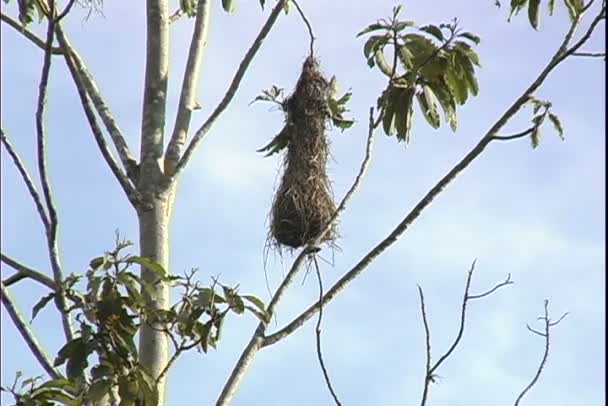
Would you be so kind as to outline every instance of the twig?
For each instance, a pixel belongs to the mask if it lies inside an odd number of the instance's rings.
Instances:
[[[40,196],[22,161],[10,142],[7,137],[3,129],[0,129],[0,140],[7,150],[23,180],[27,188],[29,193],[33,200],[40,218],[44,226],[46,232],[50,227],[50,223]]]
[[[299,4],[296,0],[291,0],[291,3],[293,3],[304,22],[306,26],[309,33],[310,39],[310,56],[312,57],[314,54],[314,47],[315,37],[313,32],[312,27],[309,21],[305,15]]]
[[[566,313],[556,321],[553,323],[549,317],[548,306],[548,300],[544,301],[545,316],[540,318],[544,321],[544,332],[540,332],[527,325],[528,330],[535,334],[545,338],[545,346],[543,356],[535,375],[531,381],[518,396],[513,406],[519,406],[520,402],[529,390],[538,382],[548,358],[550,343],[550,328],[555,326],[561,322],[566,317],[568,313]]]
[[[217,406],[229,404],[237,390],[240,383],[258,351],[262,348],[273,344],[277,341],[270,340],[265,334],[267,326],[265,322],[260,322],[246,347],[243,351],[236,365],[233,369],[229,378],[223,388],[217,402]],[[320,240],[331,228],[333,223],[344,210],[352,197],[358,189],[363,178],[367,171],[371,157],[373,143],[374,127],[374,111],[373,106],[370,111],[368,134],[365,155],[358,173],[351,187],[342,200],[336,211],[326,226],[317,239]],[[274,315],[274,310],[291,284],[293,283],[303,261],[310,254],[316,252],[316,242],[314,241],[303,249],[293,262],[292,266],[276,291],[269,304],[267,310],[270,319]]]
[[[0,260],[17,271],[17,273],[9,277],[3,281],[4,286],[7,287],[25,278],[30,278],[54,291],[58,291],[59,288],[55,281],[47,276],[20,263],[4,254],[0,253]]]
[[[0,281],[0,291],[1,301],[13,323],[26,343],[32,354],[47,373],[54,379],[58,379],[63,377],[54,369],[52,362],[45,353],[37,339],[17,308],[15,302],[9,293],[2,281]]]
[[[469,300],[482,298],[491,294],[500,288],[512,284],[510,273],[504,282],[499,283],[489,290],[482,294],[474,295],[469,294],[471,282],[476,263],[476,259],[472,264],[468,272],[461,308],[460,321],[459,330],[455,339],[447,351],[432,365],[431,362],[430,331],[424,303],[424,298],[422,288],[418,286],[421,304],[421,309],[424,327],[425,329],[427,361],[426,366],[424,386],[422,395],[421,406],[425,406],[428,396],[430,383],[434,382],[434,378],[439,367],[453,352],[460,342],[463,336],[466,318],[466,311]]]
[[[482,153],[494,137],[521,108],[528,102],[530,97],[544,82],[550,73],[563,61],[562,54],[566,48],[576,28],[578,21],[572,24],[561,45],[549,62],[534,81],[491,127],[470,152],[465,155],[446,175],[437,182],[385,239],[381,241],[371,250],[352,268],[329,289],[322,300],[312,305],[283,328],[266,338],[266,342],[273,343],[287,337],[298,329],[318,311],[321,303],[325,305],[332,300],[347,286],[365,270],[369,265],[398,239],[442,191]]]
[[[68,12],[69,13],[76,1],[77,0],[69,0],[69,2],[63,11],[59,15],[55,20],[56,24],[57,23],[61,22],[62,19],[67,16]]]
[[[182,149],[185,144],[189,127],[193,107],[195,102],[196,94],[199,82],[199,75],[204,53],[206,47],[209,27],[209,20],[211,4],[211,0],[198,0],[197,12],[185,70],[183,77],[178,110],[172,136],[168,145],[165,155],[165,175],[172,175],[181,155]]]
[[[516,134],[504,136],[495,135],[491,138],[494,140],[503,140],[503,141],[516,139],[524,137],[528,135],[534,131],[535,127],[531,127],[527,129],[526,130]]]
[[[580,52],[575,52],[570,55],[574,56],[585,57],[599,58],[601,57],[606,58],[606,53],[598,53]]]
[[[181,18],[184,14],[183,10],[180,8],[179,7],[169,18],[169,23],[172,24],[174,23]]]
[[[581,13],[578,18],[572,25],[572,29],[569,37],[567,37],[567,41],[562,49],[560,49],[561,53],[557,57],[558,61],[561,61],[565,59],[569,56],[577,52],[586,42],[590,37],[593,32],[600,21],[606,18],[606,2],[603,0],[601,9],[597,15],[591,23],[588,28],[584,35],[571,47],[567,50],[567,46],[573,35],[574,31],[581,19],[586,10],[592,5],[593,1],[590,1],[585,7]]]
[[[67,305],[65,296],[62,285],[63,275],[59,258],[57,243],[58,218],[56,208],[53,200],[47,171],[46,154],[46,138],[44,126],[44,118],[47,89],[51,63],[51,50],[54,37],[55,22],[54,9],[54,0],[50,0],[49,4],[52,11],[51,15],[48,20],[45,54],[39,87],[36,115],[37,149],[37,160],[40,180],[45,201],[49,216],[49,227],[46,231],[47,246],[54,280],[60,289],[55,297],[55,302],[60,313],[65,336],[68,341],[73,340],[74,333],[70,321],[70,317],[67,311]]]
[[[169,181],[170,182],[177,178],[186,165],[198,144],[199,144],[218,118],[228,106],[236,93],[245,74],[254,57],[257,53],[263,42],[278,18],[285,4],[289,0],[279,0],[272,11],[241,62],[224,96],[215,109],[200,128],[196,132],[177,165],[174,172]]]
[[[426,351],[425,380],[421,402],[421,406],[425,406],[428,395],[429,386],[429,382],[431,378],[431,352],[430,333],[430,329],[428,323],[425,306],[423,293],[422,288],[418,285],[419,296],[420,298],[421,311],[425,334]]]
[[[318,360],[323,373],[324,378],[328,389],[334,401],[337,406],[341,406],[341,403],[331,383],[330,377],[323,359],[321,344],[321,326],[323,310],[321,305],[319,312],[318,319],[315,331],[316,333],[316,348]],[[322,279],[319,268],[317,259],[313,255],[313,259],[318,281],[319,289],[319,300],[322,300],[323,294],[323,288]]]
[[[40,49],[45,50],[46,46],[44,41],[31,31],[28,29],[23,27],[20,23],[4,13],[0,12],[0,19],[25,37],[29,40]],[[52,55],[63,55],[63,50],[59,47],[53,47],[51,51]]]

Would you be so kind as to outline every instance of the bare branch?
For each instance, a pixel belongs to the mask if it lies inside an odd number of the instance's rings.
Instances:
[[[527,129],[526,130],[516,134],[504,136],[495,135],[491,138],[494,140],[503,140],[503,141],[516,139],[524,137],[528,135],[534,131],[535,127],[531,127]]]
[[[196,93],[199,82],[199,75],[205,49],[207,42],[211,4],[211,0],[198,0],[197,11],[186,67],[183,78],[178,110],[172,136],[167,148],[165,155],[165,174],[170,175],[173,173],[181,155],[182,149],[185,144],[190,123],[191,116],[196,100]]]
[[[194,150],[214,124],[217,119],[229,105],[237,91],[243,78],[249,67],[253,59],[257,53],[266,37],[275,23],[287,0],[279,0],[266,21],[241,62],[225,95],[215,109],[200,128],[198,129],[185,151],[175,169],[175,173],[171,176],[171,180],[176,179],[179,175],[189,160]]]
[[[568,313],[565,313],[557,322],[550,322],[548,307],[549,301],[545,299],[544,304],[544,316],[542,319],[544,322],[544,332],[540,332],[527,325],[528,330],[537,335],[543,337],[545,342],[544,351],[541,361],[535,375],[529,384],[524,388],[515,401],[514,406],[519,406],[520,402],[526,394],[538,381],[546,364],[548,358],[550,343],[550,328],[558,324],[564,319]]]
[[[575,52],[570,55],[575,56],[584,57],[599,58],[606,58],[606,53],[598,53],[580,52]]]
[[[344,211],[353,195],[358,189],[363,178],[367,171],[371,157],[373,142],[374,128],[374,110],[372,106],[370,112],[368,134],[365,155],[358,173],[351,187],[342,200],[326,227],[319,235],[316,240],[304,247],[293,263],[291,268],[281,283],[268,305],[267,312],[270,317],[274,314],[274,310],[291,284],[293,283],[302,263],[308,255],[313,254],[318,250],[316,246],[325,234],[331,229],[332,225],[337,219],[340,214]],[[229,404],[237,390],[240,383],[254,359],[256,353],[262,348],[274,344],[283,337],[265,337],[267,325],[260,321],[248,344],[241,355],[222,391],[216,405],[225,405]]]
[[[76,86],[84,112],[96,142],[104,159],[112,172],[124,191],[128,199],[135,208],[141,203],[141,196],[127,176],[122,172],[107,145],[101,129],[98,124],[95,114],[93,105],[85,86],[83,77],[79,76],[77,65],[71,53],[71,49],[60,27],[56,27],[57,35],[59,42],[66,45],[66,49],[70,50],[65,58],[66,63]]]
[[[422,318],[425,331],[426,355],[425,378],[423,392],[421,402],[421,406],[425,406],[428,396],[429,386],[431,379],[431,352],[430,333],[430,329],[428,323],[425,306],[423,293],[422,289],[418,284],[418,289],[419,293],[421,309]]]
[[[183,10],[180,8],[179,7],[169,18],[169,23],[172,24],[174,23],[181,18],[184,14]]]
[[[315,331],[316,333],[316,348],[318,360],[323,373],[324,378],[328,389],[334,401],[337,406],[341,406],[341,403],[333,387],[330,379],[329,374],[323,359],[321,344],[321,327],[323,310],[322,306],[321,306]],[[322,279],[318,264],[316,257],[313,257],[314,264],[318,281],[319,289],[319,300],[322,300],[323,296],[323,288]]]
[[[310,39],[310,56],[313,56],[314,52],[314,47],[315,37],[313,32],[312,27],[309,21],[305,15],[299,4],[296,0],[291,0],[291,1],[295,6],[297,10],[304,22],[308,30]]]
[[[15,20],[11,17],[1,12],[0,13],[0,19],[12,28],[21,34],[29,40],[39,48],[45,51],[45,42],[35,34],[26,28],[22,26],[19,22]],[[63,54],[63,50],[58,47],[53,47],[51,51],[52,55],[59,55]]]
[[[52,362],[45,353],[28,324],[23,318],[16,306],[15,302],[9,293],[2,281],[0,281],[0,293],[2,305],[3,305],[12,321],[26,343],[32,354],[43,368],[54,380],[63,377],[54,369]]]
[[[25,278],[30,278],[54,291],[58,291],[59,288],[55,281],[47,276],[20,263],[4,254],[0,253],[0,260],[18,272],[3,281],[5,288]]]
[[[67,311],[67,305],[65,295],[61,286],[63,279],[63,274],[60,263],[57,242],[58,217],[52,196],[47,170],[46,155],[46,138],[44,124],[44,118],[47,89],[51,63],[51,48],[54,38],[55,18],[54,13],[48,20],[48,24],[46,42],[46,47],[39,88],[36,115],[37,149],[37,164],[44,197],[49,216],[49,226],[46,232],[47,245],[54,281],[60,288],[55,298],[55,303],[61,315],[62,324],[65,336],[68,342],[73,339],[74,334]],[[50,0],[50,9],[54,11],[54,0]]]
[[[82,87],[99,115],[112,140],[126,173],[133,182],[137,182],[137,163],[130,151],[123,134],[105,101],[96,83],[79,54],[71,45],[61,26],[57,23],[56,28],[57,37],[60,44],[66,52],[65,59],[70,71],[72,77],[77,88]],[[129,184],[125,179],[122,180],[118,179],[121,184]],[[118,177],[115,170],[108,162],[113,173]],[[104,158],[106,154],[102,151]]]
[[[491,294],[495,291],[504,286],[509,285],[514,283],[511,279],[511,274],[509,273],[506,280],[498,284],[488,291],[484,293],[475,295],[468,295],[466,300],[470,300],[477,299],[487,296]]]
[[[50,223],[40,196],[32,180],[19,156],[8,139],[3,129],[0,129],[0,141],[5,147],[12,159],[26,186],[30,195],[33,200],[40,218],[44,226],[46,232],[50,227]]]

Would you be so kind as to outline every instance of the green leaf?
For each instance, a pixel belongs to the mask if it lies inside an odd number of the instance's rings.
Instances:
[[[570,19],[571,22],[575,22],[578,18],[579,13],[575,4],[577,0],[564,0],[564,4],[566,5]]]
[[[395,104],[390,96],[394,92],[392,87],[387,90],[386,98],[384,102],[383,113],[383,129],[386,135],[391,136],[394,134],[395,130],[394,124],[395,108]]]
[[[197,5],[196,2],[198,0],[180,0],[180,9],[189,17],[194,17],[196,14]]]
[[[415,25],[415,22],[413,21],[399,21],[394,25],[393,29],[397,32],[403,31],[405,28],[410,27]]]
[[[477,95],[479,90],[478,83],[475,77],[475,74],[473,64],[465,53],[461,52],[459,48],[454,49],[456,53],[455,57],[459,67],[462,72],[467,85],[468,89],[473,96]]]
[[[409,87],[411,88],[401,89],[400,94],[396,95],[394,103],[396,103],[395,108],[395,123],[396,133],[398,141],[404,141],[406,145],[409,144],[412,125],[413,113],[413,100],[415,92],[415,87]]]
[[[458,37],[462,37],[467,39],[473,42],[478,46],[481,40],[480,37],[472,33],[468,32],[465,32],[460,34],[459,33]]]
[[[132,263],[136,263],[157,274],[160,278],[165,277],[167,273],[163,266],[150,258],[138,256],[132,256],[128,258],[127,262]]]
[[[511,0],[511,11],[508,20],[509,22],[512,17],[512,16],[517,15],[521,9],[525,7],[528,2],[528,0]]]
[[[222,6],[225,12],[232,13],[236,10],[236,2],[233,0],[222,0]]]
[[[278,135],[274,137],[270,143],[259,149],[255,152],[266,153],[264,157],[268,157],[272,155],[281,151],[288,146],[289,140],[286,131],[286,126]]]
[[[34,306],[32,310],[32,316],[30,322],[31,323],[37,315],[41,309],[42,310],[55,296],[55,292],[52,292],[42,297]]]
[[[257,307],[261,312],[265,312],[265,305],[263,301],[257,297],[252,295],[243,295],[242,298],[243,299],[251,303]]]
[[[530,23],[535,30],[539,29],[538,28],[540,17],[540,0],[529,0],[528,9],[528,15]]]
[[[548,5],[549,15],[552,16],[554,12],[555,4],[555,0],[549,0]]]
[[[436,96],[434,94],[432,90],[429,86],[423,86],[423,92],[417,94],[417,98],[421,109],[426,120],[434,129],[438,129],[440,126],[440,118],[437,106]]]
[[[209,339],[211,334],[212,320],[210,320],[204,324],[200,323],[196,323],[194,327],[195,331],[199,334],[201,343],[201,348],[205,354],[207,353],[209,344]]]
[[[387,35],[374,35],[369,37],[365,44],[363,49],[365,57],[369,59],[375,53],[377,49],[381,49],[383,45],[384,45],[388,42],[389,38]]]
[[[388,30],[389,26],[379,23],[373,23],[375,24],[371,24],[356,35],[356,39],[357,38],[370,32],[381,30]]]
[[[339,129],[343,131],[350,128],[354,125],[354,120],[350,120],[337,118],[332,118],[332,122],[334,126],[338,127]]]
[[[442,32],[440,28],[434,25],[426,25],[428,26],[421,27],[420,30],[426,32],[430,34],[440,41],[444,41],[444,37]]]
[[[260,4],[262,8],[263,11],[265,4],[265,0],[259,0]]]
[[[90,261],[89,265],[92,270],[96,270],[101,267],[105,263],[107,259],[106,256],[101,256],[95,258]]]
[[[566,139],[564,137],[564,131],[562,125],[558,116],[552,113],[549,113],[548,116],[558,134],[558,135],[562,140]]]
[[[158,397],[159,397],[158,388],[155,380],[144,368],[140,366],[136,371],[137,380],[141,389],[144,395],[144,401],[143,403],[147,406],[156,406],[159,400]]]
[[[376,64],[382,73],[384,73],[386,76],[391,77],[392,75],[392,68],[388,63],[386,60],[384,53],[382,50],[377,50],[374,55],[374,59]]]
[[[467,43],[460,41],[455,41],[454,44],[454,49],[463,54],[476,66],[481,67],[479,56],[477,54]]]
[[[457,127],[456,104],[453,96],[446,81],[442,79],[437,81],[431,82],[428,85],[431,89],[442,107],[444,114],[445,120],[450,126],[453,131],[456,131]]]
[[[540,142],[540,129],[539,127],[535,127],[530,136],[531,140],[531,144],[533,149],[537,148]]]
[[[455,100],[458,104],[463,105],[466,101],[468,97],[468,85],[466,80],[464,77],[460,77],[453,68],[448,70],[446,78],[451,92]]]
[[[94,403],[102,399],[106,395],[110,392],[112,384],[111,380],[106,378],[102,378],[94,381],[90,386],[88,391],[86,395],[88,400]]]
[[[411,69],[416,69],[420,67],[424,64],[429,63],[434,55],[437,55],[437,47],[431,40],[424,36],[417,34],[406,34],[404,37],[405,41],[404,46],[410,51],[413,56],[414,67]]]

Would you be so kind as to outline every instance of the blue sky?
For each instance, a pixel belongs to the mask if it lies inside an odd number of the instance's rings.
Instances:
[[[409,231],[324,311],[324,353],[336,390],[346,405],[391,405],[419,403],[424,369],[424,338],[415,284],[424,287],[431,328],[434,358],[447,349],[457,331],[459,306],[468,267],[478,257],[472,292],[484,291],[511,273],[515,284],[471,305],[466,331],[460,347],[439,371],[440,382],[431,388],[431,405],[510,405],[534,374],[543,351],[543,340],[525,330],[542,312],[545,297],[555,317],[569,310],[570,316],[553,331],[551,353],[542,380],[529,395],[527,403],[552,405],[601,404],[604,394],[605,364],[605,62],[582,58],[569,60],[553,72],[536,96],[551,100],[565,127],[565,143],[546,128],[540,147],[533,151],[528,140],[493,144],[431,205]],[[255,152],[282,128],[282,116],[263,105],[247,106],[260,90],[274,84],[292,90],[308,50],[308,34],[296,13],[281,17],[261,49],[232,104],[197,151],[181,179],[172,224],[171,271],[177,274],[196,266],[203,282],[213,275],[267,300],[263,262],[266,222],[281,158],[265,158]],[[335,252],[335,266],[322,265],[325,286],[331,285],[392,229],[429,188],[466,153],[543,68],[567,29],[567,18],[561,4],[555,16],[542,15],[540,32],[530,29],[525,12],[508,24],[506,9],[498,10],[491,1],[406,1],[403,16],[420,24],[447,22],[456,15],[464,28],[481,36],[480,94],[459,111],[459,131],[431,129],[417,112],[409,148],[378,133],[369,174],[340,222],[340,252]],[[47,116],[49,166],[60,218],[60,246],[65,272],[83,272],[90,258],[112,247],[116,227],[129,239],[137,240],[136,216],[97,151],[63,61],[56,57],[53,64]],[[326,75],[336,75],[343,89],[353,88],[351,111],[359,123],[346,133],[331,132],[333,161],[328,165],[337,200],[342,197],[356,173],[365,146],[367,112],[386,82],[380,73],[369,70],[362,55],[363,40],[353,38],[364,26],[390,14],[394,1],[335,2],[300,1],[317,34],[316,51]],[[94,15],[84,23],[84,11],[76,11],[67,22],[67,32],[90,68],[134,151],[138,151],[144,62],[144,6],[134,2],[107,1],[102,16]],[[259,353],[233,404],[332,404],[315,357],[314,323],[310,322],[293,336]],[[34,105],[43,54],[2,24],[2,125],[34,175],[35,143]],[[223,14],[218,1],[214,5],[206,60],[203,64],[199,100],[203,107],[191,120],[196,129],[220,99],[239,62],[269,11],[261,11],[257,2],[240,2],[236,15]],[[169,380],[168,404],[212,404],[257,323],[250,315],[229,318],[218,350],[205,355],[189,354],[178,362]],[[2,251],[37,269],[49,271],[41,224],[16,172],[3,149],[1,171]],[[17,368],[32,376],[41,372],[2,310],[2,384],[10,382]],[[182,19],[173,28],[167,131],[172,128],[192,20]],[[294,286],[278,311],[278,328],[314,301],[318,292],[314,278]],[[50,305],[32,324],[50,354],[62,345],[58,319]],[[11,289],[25,313],[46,292],[33,283],[23,282]],[[278,284],[292,257],[271,257],[266,270],[272,287]],[[509,134],[527,128],[532,112],[526,108],[504,130]],[[584,48],[591,52],[605,50],[603,25]],[[3,12],[15,14],[15,6],[3,6]],[[12,272],[2,265],[3,279]]]

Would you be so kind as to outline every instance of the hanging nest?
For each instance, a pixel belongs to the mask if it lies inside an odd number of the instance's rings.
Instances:
[[[329,154],[329,144],[326,132],[329,116],[327,102],[332,87],[319,70],[319,62],[310,55],[304,62],[301,74],[293,94],[281,104],[287,118],[285,125],[274,141],[279,145],[286,145],[287,149],[283,164],[284,171],[281,182],[273,201],[270,217],[270,233],[274,243],[293,248],[302,247],[317,237],[325,229],[336,209],[329,179],[326,172],[327,161]],[[335,241],[336,236],[336,227],[332,227],[319,242]]]

